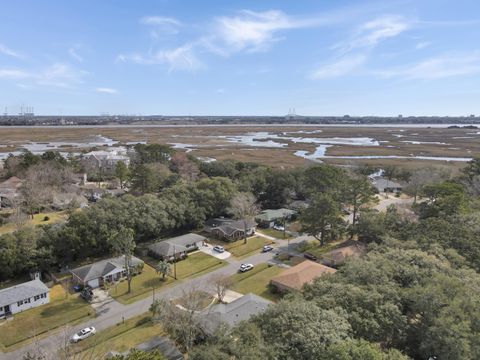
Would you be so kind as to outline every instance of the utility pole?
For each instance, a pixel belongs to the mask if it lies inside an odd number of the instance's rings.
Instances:
[[[176,255],[175,246],[173,246],[174,254],[173,253],[174,261],[174,279],[177,280],[176,269]]]

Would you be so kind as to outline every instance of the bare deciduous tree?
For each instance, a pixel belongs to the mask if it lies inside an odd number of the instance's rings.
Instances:
[[[233,284],[231,277],[221,274],[215,274],[210,277],[211,284],[217,296],[219,302],[223,303],[223,300],[226,294],[227,290],[229,290]]]
[[[248,221],[253,221],[255,217],[259,212],[259,208],[256,203],[256,199],[254,195],[250,193],[246,193],[238,192],[233,198],[230,205],[229,212],[237,219],[243,221],[244,227],[244,243],[248,242],[247,241],[247,229]]]

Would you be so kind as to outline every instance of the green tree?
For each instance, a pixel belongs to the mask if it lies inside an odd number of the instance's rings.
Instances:
[[[164,281],[165,277],[171,273],[171,265],[168,261],[164,260],[160,261],[159,261],[156,266],[156,270],[157,274],[161,274]]]
[[[322,193],[314,196],[310,205],[310,206],[303,211],[300,216],[300,220],[302,225],[302,229],[308,234],[313,236],[320,241],[321,246],[325,245],[326,241],[331,240],[345,229],[345,225],[339,203],[330,193]]]
[[[374,202],[378,201],[375,196],[375,192],[374,188],[367,178],[363,176],[354,176],[349,178],[346,185],[346,192],[347,202],[352,208],[353,215],[352,222],[352,227],[354,228],[356,224],[359,210],[364,206]]]
[[[126,228],[122,226],[119,231],[114,234],[110,240],[112,248],[117,254],[121,254],[124,258],[124,265],[126,272],[126,276],[128,287],[127,293],[131,293],[131,283],[133,275],[133,268],[131,264],[131,260],[136,246],[134,238],[134,232],[131,228]]]
[[[115,170],[115,175],[118,179],[120,183],[120,186],[123,190],[125,183],[125,181],[129,178],[130,174],[130,172],[127,166],[123,161],[119,161],[116,165]]]

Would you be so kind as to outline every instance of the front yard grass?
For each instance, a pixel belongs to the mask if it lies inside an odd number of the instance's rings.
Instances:
[[[44,225],[62,222],[66,221],[68,215],[63,211],[56,212],[52,212],[35,214],[33,219],[26,220],[24,226],[28,226]],[[0,227],[0,235],[13,232],[18,229],[17,225],[13,222],[10,222]],[[49,219],[46,221],[44,221],[46,215]]]
[[[273,237],[277,239],[291,239],[292,237],[290,234],[286,233],[284,238],[284,232],[271,228],[267,228],[265,229],[257,229],[257,232],[265,234],[265,235]]]
[[[247,244],[244,244],[244,239],[239,240],[235,242],[225,245],[225,250],[229,251],[232,255],[238,258],[242,258],[247,257],[260,250],[265,245],[271,244],[274,242],[267,239],[259,236],[255,236],[247,239]]]
[[[253,293],[272,301],[278,301],[282,297],[278,294],[271,292],[270,283],[271,278],[281,273],[283,269],[277,266],[270,266],[267,264],[259,264],[249,271],[244,273],[238,273],[232,276],[231,278],[234,284],[231,290],[244,294]]]
[[[164,333],[160,325],[152,322],[148,312],[125,321],[125,323],[120,323],[99,332],[95,335],[79,343],[70,345],[71,349],[74,354],[79,354],[78,358],[93,359],[103,359],[108,352],[113,351],[124,352],[146,341],[155,336],[162,336]]]
[[[173,283],[175,280],[173,277],[174,265],[171,266],[172,274],[163,280],[152,266],[145,264],[144,268],[142,273],[133,277],[131,284],[131,293],[127,293],[128,287],[127,281],[125,280],[113,286],[110,290],[110,295],[123,304],[128,304],[146,297],[152,293],[154,288],[163,287]],[[186,259],[176,263],[177,275],[177,279],[180,280],[202,275],[209,272],[226,265],[227,262],[201,252],[197,252],[190,255]]]
[[[313,240],[313,241],[308,242],[307,246],[303,249],[297,249],[302,252],[306,252],[310,253],[314,255],[319,259],[321,259],[323,255],[324,254],[334,249],[340,244],[344,241],[340,240],[325,244],[324,246],[320,246],[320,244],[317,240]]]
[[[49,304],[43,305],[14,315],[13,320],[6,321],[0,327],[0,342],[7,351],[13,346],[21,343],[35,336],[40,336],[44,333],[62,326],[68,324],[70,325],[85,320],[86,318],[93,317],[95,313],[91,306],[77,295],[66,298],[61,285],[57,285],[52,288],[51,300]]]

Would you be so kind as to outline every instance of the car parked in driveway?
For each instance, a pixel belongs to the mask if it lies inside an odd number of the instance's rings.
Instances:
[[[246,264],[241,264],[239,270],[241,272],[245,272],[253,269],[254,268],[253,264],[248,263]]]
[[[285,231],[285,227],[281,225],[274,225],[273,228],[278,231]]]
[[[225,252],[225,250],[223,246],[221,246],[217,245],[213,247],[213,250],[219,253],[221,253]]]
[[[269,245],[265,245],[264,247],[263,245],[262,252],[268,252],[273,250],[273,247]]]
[[[92,326],[91,326],[81,330],[72,336],[70,340],[72,343],[76,343],[87,338],[96,334],[96,329]]]
[[[314,261],[317,261],[317,257],[314,255],[310,253],[304,253],[304,257],[307,259]]]

